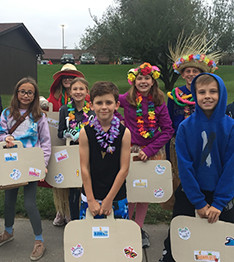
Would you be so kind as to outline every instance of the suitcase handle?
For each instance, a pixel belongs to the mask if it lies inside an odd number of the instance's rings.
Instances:
[[[23,146],[22,142],[18,140],[14,140],[14,144],[18,147],[16,148],[23,148]],[[0,150],[3,149],[11,149],[14,147],[8,148],[6,148],[6,142],[4,141],[2,142],[0,142]]]
[[[73,140],[70,138],[66,138],[66,146],[70,146],[70,142]]]
[[[89,208],[87,208],[86,211],[86,219],[89,220],[95,219],[94,218],[89,210]],[[112,210],[111,214],[105,218],[103,219],[107,219],[109,221],[113,221],[114,219],[114,211]]]

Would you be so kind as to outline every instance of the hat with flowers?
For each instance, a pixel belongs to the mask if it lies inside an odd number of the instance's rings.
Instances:
[[[185,68],[190,67],[195,67],[199,69],[203,72],[207,72],[212,73],[218,69],[217,64],[218,61],[221,56],[221,52],[209,52],[216,42],[214,39],[207,42],[207,40],[204,32],[195,36],[193,31],[191,35],[184,39],[183,32],[178,37],[176,46],[173,51],[172,46],[169,46],[169,50],[171,58],[173,62],[173,68],[176,73],[181,74]]]
[[[140,74],[144,76],[147,75],[151,75],[152,78],[156,80],[160,75],[160,70],[157,66],[153,66],[149,63],[146,62],[142,64],[139,67],[130,69],[127,74],[128,82],[132,86],[138,74]]]

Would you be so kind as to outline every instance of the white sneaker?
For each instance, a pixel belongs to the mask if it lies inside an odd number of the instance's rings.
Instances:
[[[64,226],[65,224],[65,219],[63,215],[58,211],[54,220],[53,221],[53,225],[56,226]]]

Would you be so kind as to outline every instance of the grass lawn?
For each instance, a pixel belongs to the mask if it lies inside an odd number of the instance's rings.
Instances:
[[[114,82],[119,88],[121,94],[128,90],[129,86],[126,79],[128,70],[136,66],[128,65],[78,65],[77,69],[83,73],[88,81],[91,87],[94,82],[104,80]],[[38,188],[37,203],[42,219],[53,219],[55,214],[52,191],[51,189],[42,188]],[[53,81],[52,75],[61,69],[61,65],[38,65],[38,83],[41,95],[47,98],[49,95],[49,89]],[[157,204],[150,204],[145,223],[149,223],[153,224],[163,222],[169,223],[170,220],[171,212],[160,209],[162,208]],[[234,66],[220,66],[216,73],[223,78],[228,91],[228,103],[234,102]],[[26,214],[23,205],[23,189],[20,187],[16,208],[16,212],[18,216],[26,216]],[[3,217],[4,201],[4,191],[0,191],[0,217]],[[2,95],[3,108],[9,105],[11,96],[7,95]],[[175,86],[180,86],[184,84],[183,79],[179,78]],[[162,90],[164,90],[163,82],[159,79],[159,85]]]

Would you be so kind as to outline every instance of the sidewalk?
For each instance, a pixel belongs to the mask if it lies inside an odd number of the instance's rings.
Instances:
[[[0,262],[25,262],[30,261],[29,257],[31,252],[33,248],[34,240],[33,242],[34,237],[30,223],[28,219],[16,219],[14,229],[15,229],[14,240],[0,247]],[[63,235],[64,227],[56,227],[52,225],[52,221],[44,220],[42,222],[43,230],[43,234],[45,242],[46,250],[45,255],[38,261],[43,262],[64,262],[63,243]],[[163,242],[167,234],[168,226],[163,224],[158,225],[144,225],[144,229],[149,233],[151,245],[150,248],[143,250],[143,262],[157,262],[161,256],[163,247]],[[4,224],[3,219],[0,219],[0,231],[2,232]]]

